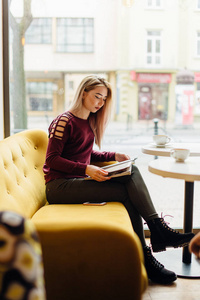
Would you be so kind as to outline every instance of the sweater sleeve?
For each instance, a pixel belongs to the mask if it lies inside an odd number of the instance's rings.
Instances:
[[[111,161],[115,161],[115,152],[107,152],[105,151],[103,152],[92,150],[91,157],[91,162],[96,162]]]
[[[61,154],[62,156],[63,149],[67,142],[69,138],[70,134],[70,125],[68,124],[68,120],[66,117],[62,116],[60,119],[56,120],[56,124],[55,122],[51,127],[49,131],[49,141],[47,149],[46,160],[46,164],[49,168],[62,172],[69,174],[74,174],[85,175],[85,171],[87,166],[88,165],[80,162],[75,162],[62,157]]]

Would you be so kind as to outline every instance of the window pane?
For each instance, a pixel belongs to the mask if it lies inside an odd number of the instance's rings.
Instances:
[[[160,53],[160,40],[156,40],[156,53]]]
[[[151,56],[147,56],[147,64],[151,64],[152,62],[152,57]]]
[[[56,45],[57,52],[92,52],[93,50],[93,19],[83,18],[68,18],[64,20],[60,19],[57,19],[57,47]]]
[[[26,32],[25,37],[26,43],[29,44],[49,44],[51,43],[52,29],[52,20],[48,18],[49,19],[41,18],[42,19],[37,18],[35,19],[33,19],[29,27]]]
[[[150,36],[160,36],[160,31],[147,31],[147,34]]]
[[[156,0],[156,6],[159,7],[161,6],[161,0]]]
[[[153,41],[149,40],[147,42],[147,51],[148,53],[152,52],[152,42]]]
[[[160,56],[156,56],[155,58],[155,62],[156,64],[160,64]]]

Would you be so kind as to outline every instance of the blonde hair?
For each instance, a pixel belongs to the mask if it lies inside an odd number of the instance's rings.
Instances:
[[[107,89],[107,97],[103,107],[95,113],[90,113],[89,118],[89,122],[95,136],[95,142],[99,147],[100,148],[101,147],[101,143],[105,129],[109,119],[111,111],[112,99],[112,91],[110,83],[108,82],[103,78],[93,75],[89,75],[82,80],[76,92],[73,103],[70,109],[75,112],[76,112],[80,111],[82,107],[82,103],[83,93],[84,91],[89,92],[89,91],[94,89],[99,86],[105,86]]]

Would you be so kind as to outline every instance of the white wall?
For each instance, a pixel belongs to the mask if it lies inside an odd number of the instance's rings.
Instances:
[[[0,140],[2,140],[4,136],[4,130],[3,113],[3,76],[2,71],[3,71],[2,67],[3,63],[2,58],[2,3],[1,1],[0,8],[0,64],[1,68],[0,73]]]
[[[95,72],[96,70],[104,72],[116,69],[117,47],[117,31],[116,33],[117,21],[116,14],[118,13],[117,8],[117,1],[99,0],[93,2],[90,0],[83,0],[82,2],[75,0],[71,1],[61,0],[54,1],[50,0],[44,0],[41,4],[41,9],[34,9],[32,6],[33,16],[36,17],[71,17],[94,18],[94,53],[55,53],[55,45],[25,45],[25,71],[39,71],[43,70],[50,71],[64,71],[83,72],[86,70],[89,72]],[[16,0],[12,2],[14,4]]]

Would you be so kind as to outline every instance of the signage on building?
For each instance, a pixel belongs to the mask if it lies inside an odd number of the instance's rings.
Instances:
[[[200,72],[196,72],[198,73],[194,73],[195,81],[196,82],[200,82]]]
[[[136,80],[137,82],[142,83],[170,83],[171,81],[171,74],[167,73],[137,73]]]

